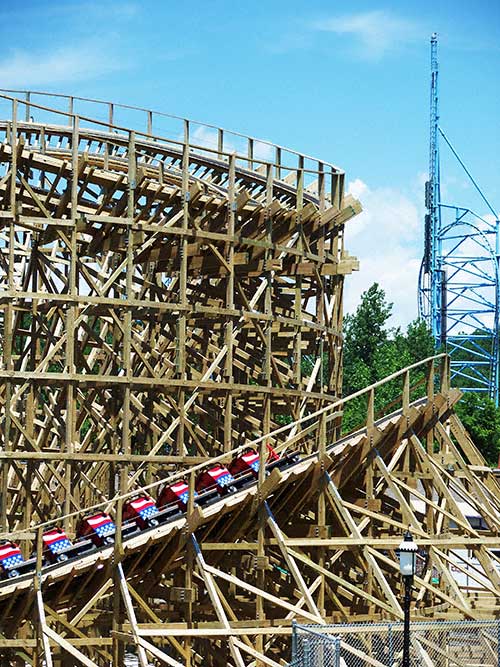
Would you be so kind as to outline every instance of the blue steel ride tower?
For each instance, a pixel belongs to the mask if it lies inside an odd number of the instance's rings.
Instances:
[[[437,33],[431,36],[431,80],[430,103],[430,139],[429,162],[429,179],[425,185],[425,203],[427,211],[425,218],[424,245],[424,254],[421,273],[420,288],[420,314],[428,322],[437,346],[444,345],[446,341],[446,299],[443,299],[443,292],[446,282],[444,273],[438,262],[439,255],[440,221],[440,190],[438,120],[438,72],[437,49]]]
[[[498,405],[499,321],[499,267],[500,249],[498,216],[439,125],[437,38],[435,32],[431,38],[430,140],[429,147],[429,178],[425,187],[425,199],[424,252],[419,279],[419,314],[427,323],[433,335],[436,348],[448,351],[451,359],[451,377],[454,384],[467,391],[487,393]],[[439,142],[441,137],[463,169],[488,210],[485,216],[478,215],[468,208],[442,202],[440,188],[440,165]]]

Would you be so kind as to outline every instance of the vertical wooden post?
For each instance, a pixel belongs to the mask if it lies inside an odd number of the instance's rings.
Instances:
[[[318,287],[316,297],[316,318],[319,325],[328,326],[325,304],[325,282],[328,278],[318,275],[316,278]],[[322,475],[319,489],[317,513],[318,527],[321,537],[326,537],[326,492],[324,480],[324,475]],[[321,332],[317,348],[319,359],[318,379],[316,381],[320,395],[324,393],[325,387],[323,380],[325,360],[325,334]],[[323,470],[325,465],[327,441],[326,414],[322,414],[318,426],[319,434],[319,458]],[[320,215],[324,212],[326,203],[325,198],[325,175],[322,163],[318,163],[318,208]],[[321,581],[318,593],[318,607],[321,615],[325,615],[325,575],[321,573]],[[318,240],[318,253],[320,261],[324,261],[325,253],[325,230]],[[323,546],[318,548],[318,565],[324,569],[326,562],[326,550]],[[323,408],[325,404],[323,400],[315,404],[317,408]]]
[[[122,525],[123,501],[121,497],[127,490],[128,484],[128,480],[127,467],[123,464],[118,466],[119,472],[119,498],[116,503],[114,516],[116,528],[113,556],[113,588],[114,592],[113,599],[113,611],[112,626],[113,632],[112,655],[112,667],[123,667],[124,663],[124,655],[125,649],[123,643],[117,634],[121,628],[124,616],[124,610],[120,593],[120,573],[118,567],[121,563],[123,556],[122,531]]]
[[[70,301],[67,308],[66,321],[66,354],[65,365],[67,373],[71,376],[76,373],[75,360],[75,311],[77,307],[77,231],[78,209],[78,189],[79,167],[78,153],[79,143],[79,121],[78,116],[73,116],[72,120],[71,201],[70,205],[72,226],[69,235],[70,247],[66,250],[69,256],[68,287],[68,292],[70,296]],[[71,454],[74,450],[76,415],[76,390],[75,385],[72,381],[67,384],[66,391],[65,449],[66,453]],[[64,513],[66,517],[64,521],[65,530],[70,534],[73,532],[72,519],[67,516],[71,513],[73,488],[72,477],[72,464],[69,459],[65,465],[64,481],[65,487]]]
[[[5,370],[13,371],[13,308],[15,253],[15,227],[17,215],[17,124],[18,101],[14,99],[12,103],[11,152],[11,170],[9,182],[10,194],[9,240],[8,261],[8,284],[9,298],[5,309],[3,357]],[[11,434],[12,422],[12,384],[9,378],[5,380],[5,417],[4,436],[5,450],[8,452],[12,450]],[[1,519],[2,531],[8,531],[9,527],[8,518],[9,496],[8,480],[9,468],[8,462],[6,460],[2,465]]]
[[[234,264],[234,243],[236,210],[235,187],[235,157],[233,153],[229,159],[229,167],[227,227],[227,233],[230,240],[226,245],[226,258],[229,269],[226,280],[226,307],[229,311],[234,309],[234,289],[235,285]],[[234,382],[233,361],[233,316],[229,314],[226,318],[225,329],[225,344],[227,349],[225,361],[225,370],[226,380],[231,386]],[[224,422],[224,452],[233,449],[232,434],[233,412],[233,392],[230,387],[226,392],[225,397]]]
[[[426,383],[427,400],[430,402],[434,399],[434,376],[435,370],[434,359],[431,359],[427,366]]]
[[[441,393],[445,393],[449,390],[450,380],[450,359],[448,354],[442,357],[440,372],[440,387]]]
[[[115,519],[116,527],[114,550],[114,557],[113,583],[115,593],[113,599],[113,629],[116,633],[122,624],[124,612],[120,594],[120,579],[118,565],[121,561],[123,556],[122,533],[123,494],[127,492],[129,486],[128,463],[119,464],[119,499],[116,505]],[[136,172],[137,167],[135,143],[135,132],[130,130],[128,146],[128,192],[127,211],[125,296],[127,300],[133,299],[133,230],[135,210]],[[122,361],[126,379],[130,380],[133,373],[131,354],[132,318],[130,306],[125,305],[122,312],[123,332]],[[129,382],[123,387],[122,416],[121,450],[127,458],[131,453],[130,421],[131,417],[131,386]],[[112,654],[114,667],[123,666],[124,658],[124,645],[115,634],[113,638]]]
[[[33,584],[35,595],[40,590],[41,584],[42,557],[43,543],[43,534],[42,529],[38,529],[35,536],[36,561]],[[34,667],[41,667],[43,663],[44,646],[42,620],[39,613],[36,616],[35,631],[36,645],[33,653],[34,661]]]
[[[177,371],[178,379],[186,380],[186,337],[187,315],[186,310],[188,306],[187,291],[187,254],[188,240],[187,236],[190,215],[189,210],[190,195],[189,190],[189,169],[190,135],[189,121],[185,120],[184,125],[184,139],[182,161],[182,198],[183,206],[182,228],[183,234],[180,241],[180,254],[179,285],[180,289],[179,302],[182,308],[178,318],[177,345]],[[179,422],[177,430],[177,455],[185,452],[185,390],[181,387],[178,392],[178,404]]]
[[[52,653],[50,647],[49,640],[47,634],[48,630],[46,622],[45,613],[41,588],[41,583],[43,556],[43,528],[38,528],[36,536],[36,562],[34,578],[34,588],[36,600],[37,614],[37,643],[36,654],[38,662],[41,664],[40,655],[40,650],[42,647],[45,667],[53,667]]]
[[[31,305],[31,320],[26,324],[29,329],[30,343],[30,370],[35,371],[39,362],[41,346],[41,341],[38,332],[39,322],[38,301],[33,299]],[[32,383],[30,383],[26,406],[26,429],[31,439],[35,439],[35,421],[37,413],[40,389]],[[25,517],[24,525],[26,530],[28,530],[33,520],[33,504],[31,494],[27,494],[26,500]],[[39,289],[39,272],[38,261],[34,261],[33,266],[31,280],[31,284],[33,293],[37,293]],[[32,488],[32,481],[35,468],[33,462],[28,462],[26,467],[27,473],[27,488]],[[38,241],[32,238],[31,253],[36,257],[38,253]],[[40,520],[46,518],[39,515]],[[27,552],[24,557],[30,557]],[[27,543],[25,543],[25,550],[27,547]]]
[[[266,315],[272,316],[272,273],[270,265],[272,257],[272,221],[270,209],[273,196],[273,170],[272,165],[268,163],[266,171],[266,211],[265,215],[266,247],[264,254],[266,284],[264,298],[264,310]],[[265,589],[265,580],[266,576],[264,567],[265,547],[265,534],[267,519],[267,515],[260,492],[265,479],[265,463],[267,456],[267,445],[270,444],[268,438],[263,438],[260,443],[259,451],[260,457],[259,473],[258,477],[259,495],[261,502],[258,515],[257,584],[260,589]],[[265,355],[263,369],[264,381],[267,387],[271,387],[272,381],[272,368],[271,364],[272,352],[272,326],[271,317],[266,321],[264,330],[265,342]],[[271,431],[272,403],[271,393],[263,396],[263,433],[267,435]],[[256,600],[256,619],[262,623],[265,618],[264,600],[259,596]],[[264,645],[263,636],[257,636],[256,641],[256,647],[259,652],[263,652]],[[259,667],[260,663],[258,659],[255,666]]]
[[[278,145],[275,150],[275,177],[277,180],[281,180],[281,149]]]
[[[294,354],[294,380],[298,388],[301,388],[302,374],[302,295],[302,286],[303,280],[301,276],[297,275],[295,279],[296,283],[295,291],[294,316],[297,322],[295,329]],[[295,210],[297,237],[296,248],[302,254],[304,250],[303,235],[302,216],[304,189],[304,157],[300,155],[298,160],[297,177],[296,210]],[[294,415],[295,419],[299,415]]]
[[[26,496],[23,525],[25,530],[28,531],[33,520],[33,505],[31,493],[27,493]],[[33,462],[29,460],[26,464],[26,483],[27,489],[32,489],[33,477]],[[27,559],[30,557],[30,543],[25,539],[21,544],[21,550],[24,558]]]
[[[368,394],[367,417],[366,423],[368,435],[370,430],[373,429],[375,421],[374,418],[375,388],[371,388]]]
[[[31,92],[27,91],[25,95],[26,102],[25,109],[25,121],[28,122],[30,121],[30,108]]]
[[[427,380],[426,384],[427,394],[427,400],[429,404],[434,404],[434,384],[435,366],[433,358],[429,363],[427,369]],[[426,450],[428,454],[433,454],[434,438],[434,429],[430,428],[427,432],[426,437]]]
[[[248,140],[248,166],[250,170],[253,170],[254,166],[254,139],[249,137]]]
[[[325,295],[326,297],[325,282],[328,277],[323,277],[318,274],[316,277],[317,282],[316,311],[317,323],[323,327],[329,326],[325,305]],[[324,361],[325,349],[325,335],[322,331],[318,341],[317,352],[320,362],[317,382],[319,394],[323,394],[325,390],[324,381],[325,359]],[[318,162],[318,190],[319,210],[320,214],[324,212],[325,208],[325,181],[323,164]],[[326,415],[322,414],[320,418],[319,437],[319,442],[320,458],[324,459],[326,452],[326,440],[327,436],[326,425]],[[325,232],[323,231],[318,241],[318,254],[321,262],[324,260],[325,252]],[[325,404],[322,400],[321,402],[317,403],[317,408],[323,408]]]
[[[325,282],[328,278],[317,275],[316,314],[317,323],[324,327],[329,326],[325,305]],[[317,520],[320,538],[327,537],[326,530],[326,493],[324,479],[324,475],[322,475],[319,488],[317,511]],[[324,470],[327,451],[327,433],[326,414],[322,414],[319,419],[318,430],[318,439],[319,459],[322,470]],[[323,394],[325,390],[324,382],[325,358],[325,335],[323,331],[319,335],[317,350],[319,361],[318,379],[316,381],[319,393]],[[321,216],[325,209],[325,178],[323,164],[318,163],[318,209]],[[325,575],[321,573],[320,585],[318,593],[318,607],[321,615],[325,615]],[[324,261],[325,251],[325,232],[323,231],[318,241],[318,253],[320,261]],[[327,553],[325,547],[318,547],[318,563],[321,568],[325,567]],[[316,409],[322,409],[326,403],[322,400],[316,403]]]
[[[264,331],[265,339],[264,379],[267,387],[271,387],[272,381],[272,322],[273,306],[272,308],[273,273],[271,269],[271,264],[273,255],[272,246],[272,230],[273,224],[271,214],[271,206],[273,198],[273,180],[272,165],[268,163],[266,173],[266,208],[265,219],[266,247],[264,255],[265,267],[264,275],[266,284],[264,298],[264,311],[267,318]],[[271,394],[266,394],[264,401],[264,433],[269,433],[271,425]]]
[[[194,566],[195,560],[193,542],[191,539],[186,542],[186,562],[184,584],[187,594],[187,600],[184,606],[185,610],[185,620],[188,627],[192,627],[193,623],[193,603],[192,596],[194,573]],[[195,483],[196,477],[195,473],[191,470],[188,480],[188,498],[186,510],[187,514],[187,526],[193,525],[191,518],[193,514],[195,505]],[[192,639],[187,636],[184,642],[184,647],[186,652],[185,663],[185,667],[191,667],[192,661]]]
[[[196,478],[195,474],[192,470],[189,475],[189,482],[188,487],[189,485],[187,508],[187,516],[190,517],[192,516],[194,510],[195,498],[195,482]]]
[[[408,370],[404,373],[403,378],[402,401],[402,410],[403,414],[408,414],[410,402],[410,373]]]
[[[224,145],[224,132],[222,128],[218,128],[217,133],[217,142],[218,158],[222,160],[224,156],[223,157]]]
[[[110,147],[110,143],[106,140],[104,148],[104,168],[106,171],[109,167]],[[112,132],[113,120],[114,108],[112,103],[108,103],[108,129],[110,133]]]
[[[365,491],[366,508],[371,510],[372,508],[371,501],[375,498],[374,489],[374,467],[373,458],[370,454],[367,458],[366,474],[365,481],[366,486]],[[371,560],[368,560],[366,564],[367,574],[366,583],[368,595],[372,595],[374,587],[374,574]],[[373,527],[373,522],[368,523],[368,529],[367,534],[369,538],[373,538],[374,534]],[[372,603],[369,607],[371,614],[374,610],[374,606]]]
[[[126,284],[125,289],[127,302],[133,298],[133,274],[134,270],[133,255],[134,234],[133,229],[135,217],[135,202],[136,180],[137,160],[135,144],[135,134],[132,130],[129,135],[128,156],[129,183],[128,194],[126,242]],[[126,304],[123,316],[123,366],[127,380],[130,380],[133,374],[131,351],[132,325],[132,318],[131,307]],[[124,386],[123,395],[122,434],[122,451],[128,457],[131,453],[130,420],[131,386],[129,382]]]

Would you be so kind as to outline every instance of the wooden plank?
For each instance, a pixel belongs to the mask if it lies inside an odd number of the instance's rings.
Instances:
[[[170,656],[141,637],[138,638],[139,649],[146,650],[150,653],[156,658],[160,660],[166,664],[172,667],[185,667],[185,663],[181,663]]]
[[[36,590],[36,595],[38,614],[38,620],[40,625],[43,648],[45,662],[47,667],[53,667],[52,653],[51,652],[48,637],[50,637],[50,628],[47,626],[41,589]]]
[[[281,663],[276,662],[261,652],[254,649],[250,647],[246,644],[238,639],[234,639],[234,644],[243,651],[244,651],[257,660],[257,664],[262,664],[267,665],[270,667],[281,667]]]
[[[298,585],[301,592],[311,613],[317,618],[317,622],[321,624],[325,623],[299,570],[293,557],[289,554],[284,537],[280,530],[266,501],[265,506],[268,516],[268,523],[277,541],[281,552],[291,573]]]
[[[46,626],[43,631],[44,635],[52,640],[75,658],[86,667],[99,667],[96,663],[91,660],[76,648],[71,643],[51,629],[50,627]]]
[[[139,639],[137,622],[132,602],[123,570],[122,563],[118,562],[117,567],[119,577],[120,589],[125,606],[127,616],[131,625],[137,649],[139,661],[141,667],[148,667],[148,660],[144,648],[140,644],[138,640]]]
[[[255,595],[263,598],[287,610],[296,613],[297,617],[306,619],[313,622],[317,622],[317,616],[316,616],[289,603],[236,577],[206,564],[204,569],[211,574],[237,586]]]
[[[206,564],[194,534],[191,537],[195,553],[196,559],[200,568],[200,573],[203,578],[212,603],[214,607],[219,620],[226,630],[230,628],[227,617],[223,608],[214,583],[210,575],[213,574],[210,567]],[[234,638],[229,638],[229,645],[233,659],[238,667],[246,667],[239,649],[235,643]]]

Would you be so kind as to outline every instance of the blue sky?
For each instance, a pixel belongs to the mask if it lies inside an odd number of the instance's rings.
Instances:
[[[422,194],[428,160],[429,34],[439,32],[440,89],[442,125],[495,207],[500,209],[500,1],[484,1],[334,2],[275,1],[231,2],[224,0],[180,2],[57,1],[10,3],[0,0],[0,87],[25,87],[87,96],[149,107],[219,125],[283,144],[335,163],[344,168],[352,191],[360,197],[366,210],[347,230],[347,248],[361,259],[361,272],[346,282],[346,308],[353,309],[361,291],[378,279],[395,305],[394,324],[404,324],[416,315],[416,273],[421,254]],[[443,192],[448,200],[485,212],[464,178],[442,151]]]

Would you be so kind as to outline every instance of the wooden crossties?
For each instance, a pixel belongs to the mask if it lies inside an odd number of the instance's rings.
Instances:
[[[73,538],[78,521],[91,507],[109,510],[120,527],[122,505],[127,496],[144,488],[155,497],[160,484],[186,477],[192,490],[196,475],[210,462],[228,462],[250,444],[266,460],[269,445],[278,453],[298,452],[299,462],[267,475],[262,465],[256,482],[201,509],[191,498],[185,515],[149,531],[116,539],[114,546],[41,570],[39,549],[36,575],[0,581],[0,655],[6,664],[123,666],[125,647],[134,646],[139,664],[235,666],[286,664],[292,621],[315,622],[402,617],[396,549],[408,524],[421,548],[413,602],[415,615],[483,617],[498,612],[497,536],[500,525],[498,486],[452,410],[460,392],[449,388],[445,356],[413,366],[354,396],[341,399],[342,291],[344,277],[358,266],[344,247],[344,224],[361,209],[356,201],[343,195],[343,173],[334,166],[249,138],[244,151],[230,147],[226,131],[215,130],[213,145],[197,146],[200,134],[188,120],[172,140],[152,134],[162,115],[145,110],[146,129],[125,127],[116,121],[117,105],[107,104],[106,122],[77,115],[77,98],[63,111],[50,96],[37,105],[35,93],[19,98],[0,96],[11,112],[0,124],[0,310],[2,328],[0,380],[0,530],[3,537],[17,536],[27,557],[40,543],[44,526],[60,523]],[[355,433],[340,437],[343,404],[358,398],[367,402],[366,425]],[[400,384],[400,394],[381,415],[374,415],[375,392],[388,382]],[[481,526],[471,526],[464,507],[473,507],[482,518]],[[470,585],[465,590],[452,572],[464,573]]]

